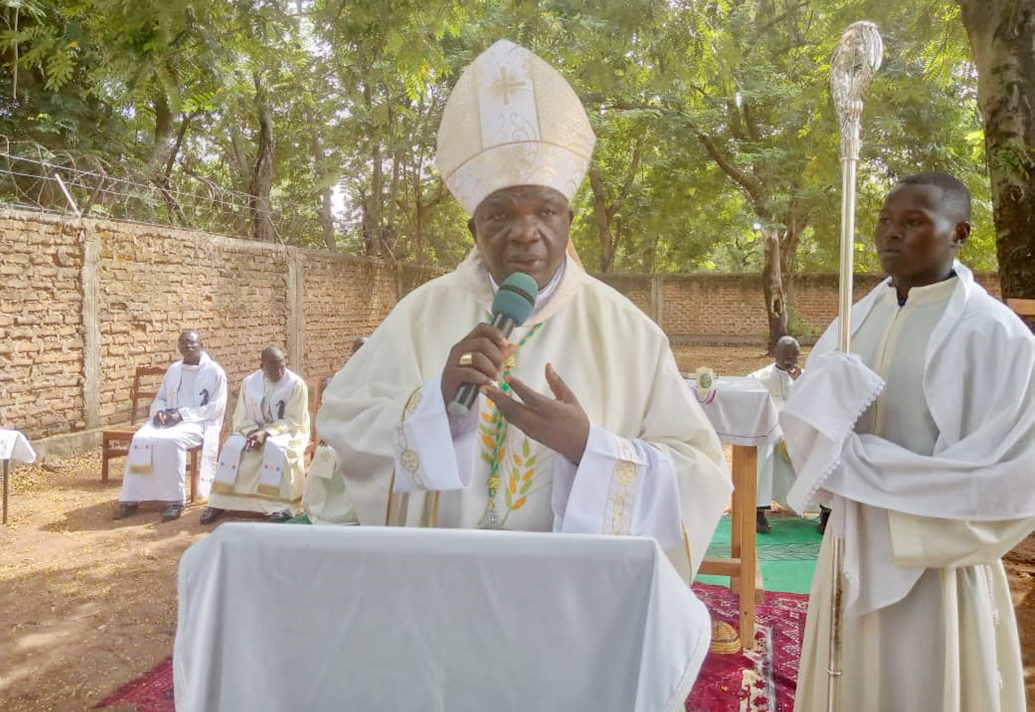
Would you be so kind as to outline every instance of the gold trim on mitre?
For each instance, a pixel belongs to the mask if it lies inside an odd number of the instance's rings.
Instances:
[[[574,90],[556,70],[532,52],[507,40],[499,40],[476,58],[462,73],[445,106],[438,134],[438,148],[435,163],[448,188],[464,209],[471,215],[484,198],[500,189],[522,185],[540,185],[555,189],[571,201],[587,171],[595,140],[586,112]]]

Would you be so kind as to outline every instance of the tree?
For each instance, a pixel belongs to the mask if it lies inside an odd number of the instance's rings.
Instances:
[[[958,0],[978,74],[978,102],[984,122],[985,145],[991,182],[1001,287],[1005,297],[1035,298],[1035,115],[1030,102],[1035,93],[1035,5],[1014,0]]]

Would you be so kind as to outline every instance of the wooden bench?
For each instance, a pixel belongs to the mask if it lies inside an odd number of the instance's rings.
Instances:
[[[1031,319],[1035,317],[1035,299],[1010,298],[1006,300],[1007,305],[1016,313],[1022,317]]]
[[[112,427],[102,430],[102,484],[107,484],[109,479],[109,459],[128,456],[131,440],[138,427],[138,410],[143,405],[145,418],[149,413],[150,405],[156,396],[166,369],[161,367],[136,367],[131,393],[131,412],[129,425]],[[202,447],[198,445],[188,450],[189,457],[187,470],[190,477],[190,502],[195,501],[198,487],[199,469],[199,457]],[[151,384],[154,389],[147,389],[147,384]]]

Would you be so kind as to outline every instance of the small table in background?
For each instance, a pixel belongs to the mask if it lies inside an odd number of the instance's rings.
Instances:
[[[0,429],[0,459],[3,463],[2,480],[3,484],[2,499],[2,524],[7,524],[8,512],[9,466],[11,461],[26,463],[35,462],[36,454],[29,442],[21,432],[14,430]]]
[[[754,624],[756,599],[760,602],[763,590],[761,574],[757,563],[756,542],[757,446],[773,448],[782,436],[778,421],[778,412],[767,389],[759,380],[748,377],[718,377],[711,395],[699,400],[705,413],[721,441],[732,446],[732,478],[734,486],[731,519],[731,558],[705,558],[699,570],[704,575],[730,576],[730,588],[738,593],[740,604],[740,636],[744,649],[754,648]],[[696,393],[696,381],[690,377],[686,383]]]

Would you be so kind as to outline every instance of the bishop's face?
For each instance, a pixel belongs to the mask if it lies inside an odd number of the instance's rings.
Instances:
[[[534,278],[540,288],[545,287],[560,267],[565,257],[574,212],[565,197],[556,190],[541,186],[517,186],[496,191],[483,200],[476,209],[468,225],[495,281],[500,284],[513,272],[524,272]]]

